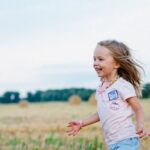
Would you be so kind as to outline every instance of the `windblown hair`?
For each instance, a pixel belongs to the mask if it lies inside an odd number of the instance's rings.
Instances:
[[[107,40],[103,41],[100,41],[98,44],[98,45],[103,46],[109,49],[112,55],[112,56],[117,63],[119,63],[120,67],[118,69],[118,75],[122,77],[126,80],[130,82],[133,85],[136,92],[136,95],[139,96],[141,95],[141,74],[139,69],[145,70],[132,58],[130,50],[131,49],[124,44],[124,43],[116,41],[117,40]]]

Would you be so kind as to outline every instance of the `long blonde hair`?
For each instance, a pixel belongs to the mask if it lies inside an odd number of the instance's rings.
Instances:
[[[118,70],[118,75],[122,77],[126,80],[130,82],[133,85],[136,92],[136,95],[139,96],[141,95],[141,74],[139,69],[143,69],[142,70],[144,69],[132,58],[129,47],[123,43],[115,40],[106,40],[98,42],[98,45],[103,46],[109,49],[110,50],[113,57],[115,61],[119,63],[120,66]]]

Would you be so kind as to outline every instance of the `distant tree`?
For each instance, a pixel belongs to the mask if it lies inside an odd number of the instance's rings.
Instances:
[[[42,91],[36,91],[34,95],[34,101],[42,101]]]
[[[30,102],[34,102],[34,96],[31,92],[27,92],[27,98],[26,99]]]
[[[143,86],[142,95],[143,98],[149,98],[150,96],[150,83],[148,83]]]
[[[2,103],[15,103],[19,102],[20,98],[20,96],[19,92],[15,92],[7,91],[9,92],[5,92],[2,97]]]
[[[4,99],[3,97],[0,97],[0,103],[3,103]]]
[[[11,94],[14,96],[12,97],[11,95],[11,101],[17,103],[20,101],[20,93],[19,92],[15,92]],[[12,100],[12,98],[13,98],[13,99]]]
[[[79,88],[72,88],[68,89],[54,89],[43,91],[37,91],[34,93],[29,92],[27,93],[27,97],[26,99],[30,102],[45,101],[67,101],[70,96],[74,95],[78,95],[85,101],[86,101],[90,98],[88,97],[96,90],[91,89]]]

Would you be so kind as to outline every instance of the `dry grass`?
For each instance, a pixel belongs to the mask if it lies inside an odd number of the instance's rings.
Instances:
[[[72,106],[68,103],[60,103],[57,102],[53,103],[45,103],[31,104],[25,109],[20,108],[18,105],[0,105],[0,150],[10,150],[14,148],[12,145],[18,144],[15,148],[19,150],[19,148],[22,150],[19,146],[19,142],[28,146],[28,150],[31,150],[36,147],[38,148],[35,150],[44,150],[48,149],[55,150],[56,148],[55,144],[59,145],[59,149],[67,149],[67,143],[71,144],[75,141],[76,148],[80,146],[81,141],[86,144],[91,142],[96,136],[100,142],[103,143],[103,150],[107,149],[106,148],[100,127],[99,128],[99,123],[83,128],[77,136],[71,137],[67,136],[66,132],[66,126],[69,121],[76,119],[85,118],[90,115],[96,111],[96,106],[89,105],[88,103],[82,102],[82,104],[75,107]],[[143,101],[142,104],[145,110],[146,118],[145,123],[146,129],[150,131],[150,101]],[[141,150],[150,150],[150,138],[141,140]],[[53,140],[53,144],[47,145],[43,143],[47,143]],[[82,148],[84,150],[84,144]],[[57,143],[59,140],[59,144]],[[49,135],[52,134],[52,136]]]

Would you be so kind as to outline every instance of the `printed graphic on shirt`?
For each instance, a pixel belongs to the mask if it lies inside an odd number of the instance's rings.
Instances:
[[[113,90],[108,93],[109,101],[115,100],[119,97],[118,92],[116,89],[114,90]]]
[[[114,101],[113,100],[110,104],[110,108],[113,110],[118,110],[120,107],[119,103],[118,103]]]

